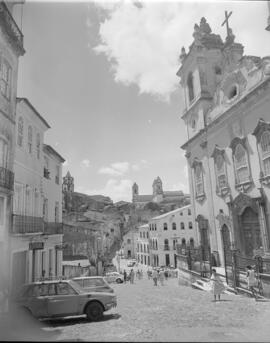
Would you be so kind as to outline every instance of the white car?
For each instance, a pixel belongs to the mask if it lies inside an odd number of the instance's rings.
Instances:
[[[127,262],[127,267],[134,267],[136,265],[137,261],[135,260],[131,260]]]
[[[114,282],[118,283],[122,283],[124,282],[124,278],[123,275],[117,272],[109,272],[108,274],[107,272],[105,277],[107,282],[110,283]]]

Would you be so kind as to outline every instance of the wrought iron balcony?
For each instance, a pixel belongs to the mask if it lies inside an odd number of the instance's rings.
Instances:
[[[37,217],[21,215],[13,215],[13,222],[12,233],[18,234],[33,233],[43,233],[44,229],[44,222],[42,217]]]
[[[24,55],[25,51],[23,47],[23,35],[21,31],[14,20],[12,15],[9,11],[6,5],[3,1],[0,1],[0,25],[2,26],[3,30],[8,36],[12,45],[13,45],[20,55]]]
[[[52,235],[53,234],[63,234],[63,223],[51,222],[44,222],[44,234]]]
[[[0,167],[0,186],[10,190],[13,190],[14,188],[14,173],[6,168]]]

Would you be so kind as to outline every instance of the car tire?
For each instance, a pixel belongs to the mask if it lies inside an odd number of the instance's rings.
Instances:
[[[116,283],[120,284],[121,282],[122,284],[122,281],[119,277],[117,280],[116,278]]]
[[[96,321],[100,320],[103,316],[103,314],[104,310],[102,306],[99,302],[95,301],[93,301],[87,305],[85,313],[86,313],[87,317],[88,320],[92,321]]]

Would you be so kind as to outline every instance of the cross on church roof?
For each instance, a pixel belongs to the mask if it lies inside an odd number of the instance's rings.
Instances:
[[[232,12],[232,11],[228,14],[227,10],[226,12],[225,10],[225,19],[221,26],[223,26],[226,22],[227,36],[228,36],[230,35],[229,30],[229,17],[231,16]]]

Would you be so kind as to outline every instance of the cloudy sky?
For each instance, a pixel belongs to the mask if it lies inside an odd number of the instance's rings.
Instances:
[[[139,1],[101,2],[52,2],[26,1],[21,21],[19,5],[16,14],[24,35],[26,53],[20,60],[18,87],[18,96],[27,98],[52,126],[46,134],[46,143],[52,145],[66,160],[63,170],[64,175],[68,169],[75,178],[75,190],[89,194],[101,194],[110,196],[113,201],[126,200],[131,202],[131,187],[134,181],[138,182],[140,194],[151,194],[153,179],[160,175],[165,190],[179,190],[188,191],[188,184],[185,158],[180,146],[186,141],[186,131],[180,115],[183,109],[179,81],[176,75],[179,65],[178,57],[182,46],[189,47],[193,40],[192,36],[194,24],[199,22],[201,17],[205,16],[214,33],[220,34],[223,39],[226,35],[225,28],[220,26],[224,19],[224,10],[234,11],[229,21],[237,40],[245,46],[245,55],[270,56],[269,47],[270,33],[265,30],[268,15],[266,2],[254,1],[198,2],[156,2],[151,0],[144,2]]]

